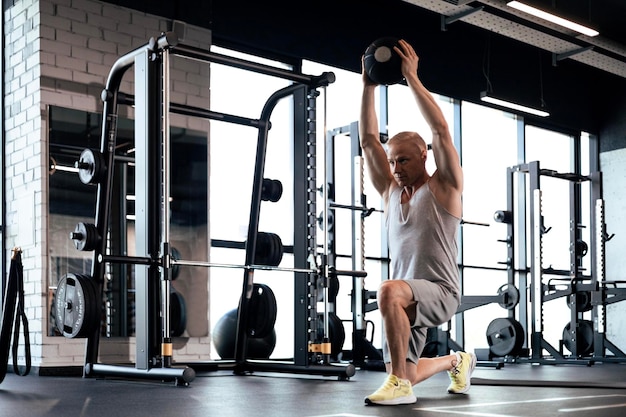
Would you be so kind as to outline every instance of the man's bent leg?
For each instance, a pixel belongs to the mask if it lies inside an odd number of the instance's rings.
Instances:
[[[406,361],[408,350],[408,343],[411,336],[411,322],[415,319],[406,312],[409,311],[414,315],[414,309],[409,307],[414,304],[412,289],[402,280],[390,280],[382,282],[377,294],[377,299],[380,312],[382,316],[384,331],[389,351],[391,362],[391,373],[402,379],[407,379],[406,368]]]
[[[391,363],[386,365],[389,376],[378,390],[365,398],[365,404],[393,405],[413,403],[417,400],[413,392],[411,383],[407,378],[406,360],[410,333],[410,323],[413,318],[407,315],[407,308],[412,302],[413,295],[409,286],[400,280],[393,280],[382,282],[378,292],[378,304],[383,320],[383,325],[391,359]]]

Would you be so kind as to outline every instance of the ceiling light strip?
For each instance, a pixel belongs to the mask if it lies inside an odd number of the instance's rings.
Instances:
[[[483,91],[480,96],[481,100],[492,104],[527,113],[535,115],[541,117],[545,117],[549,116],[549,113],[543,110],[538,109],[522,105],[501,99],[494,97],[487,92]]]
[[[518,1],[510,1],[506,5],[518,10],[567,28],[591,37],[599,35],[598,31],[552,14]]]

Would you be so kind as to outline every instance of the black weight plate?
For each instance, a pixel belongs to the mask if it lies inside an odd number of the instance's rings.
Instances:
[[[276,242],[273,233],[265,233],[267,241],[266,254],[266,259],[264,265],[273,266],[277,266],[275,265],[276,251]]]
[[[56,303],[55,307],[56,311],[55,317],[58,330],[67,338],[83,337],[88,333],[90,326],[93,326],[94,315],[93,308],[94,294],[93,289],[89,287],[90,282],[86,282],[81,275],[67,274],[59,280],[56,292]]]
[[[280,236],[276,234],[272,234],[272,236],[274,243],[273,256],[272,260],[273,260],[272,266],[279,266],[282,260],[283,254],[283,247],[282,242]]]
[[[94,185],[102,181],[104,177],[105,167],[104,159],[99,151],[94,151],[90,149],[84,149],[81,154],[77,165],[78,167],[78,175],[80,180],[83,184],[90,185],[88,184]]]
[[[87,315],[88,319],[87,324],[83,326],[84,332],[80,337],[87,337],[95,329],[100,326],[101,316],[100,316],[102,304],[99,302],[100,298],[97,286],[95,280],[94,281],[90,275],[80,275],[80,280],[85,288],[86,294],[90,294],[87,299]]]
[[[270,248],[270,240],[267,233],[262,232],[258,232],[257,235],[255,249],[254,264],[259,265],[268,265],[269,256]]]
[[[264,338],[270,334],[274,328],[277,314],[277,310],[276,299],[274,294],[270,287],[264,284],[255,283],[249,306],[249,320],[248,333],[250,337],[259,338]]]
[[[345,340],[345,331],[343,323],[339,317],[333,312],[328,312],[329,320],[329,336],[331,344],[331,356],[336,359],[342,351]]]
[[[594,337],[593,324],[590,320],[580,320],[578,323],[578,328],[576,332],[576,341],[573,340],[573,336],[570,332],[571,327],[571,323],[567,323],[563,331],[563,344],[571,353],[573,350],[573,344],[576,343],[576,352],[578,356],[586,356],[593,352],[593,341]]]
[[[90,251],[95,250],[96,246],[100,240],[98,232],[96,226],[92,224],[84,223],[81,222],[76,225],[74,232],[72,234],[72,239],[77,250],[82,251]]]
[[[502,301],[498,303],[500,307],[510,310],[514,309],[518,305],[520,297],[519,291],[514,285],[508,284],[503,284],[498,290],[498,295],[502,297]]]
[[[329,331],[328,338],[331,345],[331,351],[330,353],[332,358],[337,359],[339,355],[342,351],[345,340],[345,329],[342,320],[333,312],[328,312],[329,322]],[[324,324],[325,322],[323,313],[318,313],[318,328],[317,337],[321,340],[325,337],[324,332]]]
[[[517,321],[511,318],[496,318],[488,326],[486,333],[487,341],[491,352],[498,357],[502,357],[510,355],[514,356],[519,354],[523,345],[525,337],[522,325]]]
[[[576,306],[578,312],[585,312],[590,311],[593,307],[591,297],[591,291],[579,291],[571,296],[575,296],[575,300]],[[571,301],[570,297],[565,297],[568,307],[571,309],[573,305],[572,305]]]
[[[340,287],[340,283],[339,279],[336,275],[332,275],[329,279],[329,284],[328,282],[329,288],[329,300],[331,301],[335,300],[339,293]]]
[[[179,293],[175,291],[170,291],[170,324],[171,336],[176,337],[181,336],[184,332],[186,328],[186,323],[187,319],[186,312],[186,304],[183,296]]]

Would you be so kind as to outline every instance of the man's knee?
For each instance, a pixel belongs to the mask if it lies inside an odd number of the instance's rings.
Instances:
[[[400,280],[386,280],[388,281],[383,281],[379,287],[377,294],[377,299],[380,309],[383,310],[387,307],[394,304],[398,304],[405,308],[412,300],[412,292],[408,284]]]

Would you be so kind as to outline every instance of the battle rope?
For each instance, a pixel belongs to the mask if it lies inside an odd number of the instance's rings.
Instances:
[[[13,340],[12,351],[14,372],[21,376],[25,376],[29,374],[31,367],[31,356],[29,336],[28,321],[24,308],[24,296],[23,267],[21,259],[21,248],[13,248],[9,276],[7,282],[4,302],[1,331],[0,336],[0,382],[3,381],[7,371],[9,349],[11,337],[11,331],[13,328]],[[17,363],[20,331],[20,324],[23,324],[25,358],[26,364],[25,369],[21,370]],[[12,326],[15,319],[15,327]]]

